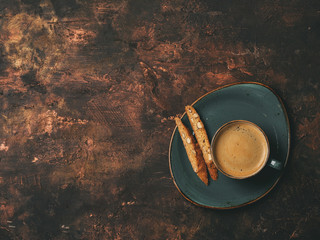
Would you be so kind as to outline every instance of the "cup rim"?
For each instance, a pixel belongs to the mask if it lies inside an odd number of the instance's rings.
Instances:
[[[245,179],[254,176],[260,172],[266,165],[268,161],[270,154],[270,146],[268,138],[264,131],[256,124],[250,121],[246,120],[233,120],[226,123],[219,127],[217,131],[215,133],[211,141],[211,146],[210,144],[212,158],[214,163],[218,170],[224,174],[226,176],[235,179]],[[258,170],[251,174],[247,176],[240,177],[231,175],[222,170],[218,164],[213,153],[213,148],[217,136],[221,131],[222,130],[229,125],[236,123],[240,123],[239,122],[250,124],[252,125],[256,128],[263,134],[267,144],[267,152],[264,162]]]

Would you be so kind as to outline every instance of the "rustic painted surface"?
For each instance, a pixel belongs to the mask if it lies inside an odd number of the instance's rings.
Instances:
[[[222,1],[116,0],[112,1],[94,0],[0,0],[0,239],[274,239],[315,239],[320,236],[320,189],[320,148],[320,83],[319,79],[320,39],[320,1]],[[256,81],[269,85],[281,96],[287,108],[292,128],[292,148],[286,172],[276,188],[266,197],[250,206],[235,210],[219,211],[204,209],[187,202],[176,189],[170,176],[168,164],[168,145],[174,125],[172,117],[183,112],[184,106],[191,103],[206,92],[225,84],[242,81]]]

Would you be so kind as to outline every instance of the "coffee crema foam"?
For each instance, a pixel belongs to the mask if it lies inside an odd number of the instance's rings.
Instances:
[[[218,167],[224,172],[229,175],[240,178],[250,176],[259,171],[264,164],[268,153],[268,143],[263,133],[255,126],[249,123],[243,122],[235,122],[228,125],[219,132],[216,137],[213,148],[213,156]]]

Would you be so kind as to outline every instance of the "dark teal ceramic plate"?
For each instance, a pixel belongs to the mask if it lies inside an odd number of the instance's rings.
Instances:
[[[192,104],[199,114],[205,126],[210,141],[219,127],[232,120],[248,120],[260,126],[266,134],[270,143],[270,157],[282,161],[285,167],[288,158],[290,145],[290,129],[286,111],[279,97],[267,86],[257,83],[237,83],[220,88],[205,95]],[[194,172],[189,161],[177,128],[175,128],[171,139],[169,150],[169,163],[170,169],[175,185],[183,196],[188,200],[197,205],[210,208],[224,209],[240,207],[256,201],[264,196],[276,185],[284,170],[279,171],[267,166],[258,174],[250,178],[242,180],[231,179],[219,172],[219,177],[217,181],[210,179],[208,187],[203,183]],[[191,129],[187,116],[184,114],[182,117],[182,122]]]

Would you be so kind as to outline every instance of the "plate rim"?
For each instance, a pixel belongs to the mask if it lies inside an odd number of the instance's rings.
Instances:
[[[169,161],[169,167],[171,176],[175,186],[183,197],[190,202],[198,206],[211,209],[220,209],[220,210],[240,208],[241,207],[249,205],[257,201],[265,196],[275,187],[282,176],[284,172],[284,169],[278,178],[272,186],[264,193],[260,196],[248,202],[239,205],[227,207],[217,207],[205,205],[196,202],[191,199],[182,192],[178,186],[173,175],[172,169],[171,166],[171,155],[172,143],[174,135],[177,129],[176,125],[172,133],[169,146],[169,151],[168,155]],[[272,92],[277,98],[280,103],[285,116],[286,124],[287,122],[288,132],[288,149],[286,159],[284,163],[284,168],[286,167],[290,153],[291,141],[291,137],[290,124],[287,112],[283,102],[279,95],[270,87],[262,83],[249,81],[245,81],[247,82],[238,82],[224,85],[214,89],[213,90],[208,92],[200,97],[194,101],[191,105],[192,106],[202,99],[203,98],[212,93],[216,91],[236,85],[244,84],[248,84],[259,85],[266,88]],[[183,116],[187,113],[184,112],[180,118],[185,117]]]

